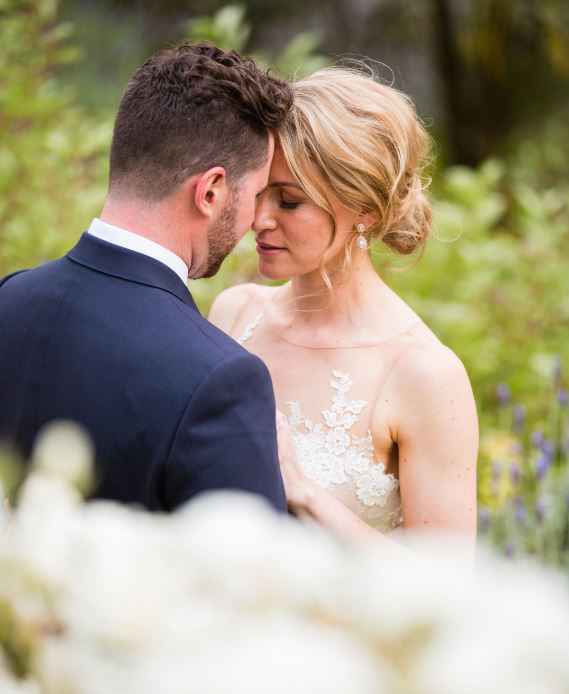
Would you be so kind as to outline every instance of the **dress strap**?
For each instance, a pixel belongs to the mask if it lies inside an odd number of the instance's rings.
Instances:
[[[249,340],[252,336],[255,330],[261,322],[264,316],[264,312],[260,312],[253,320],[246,325],[244,330],[241,336],[236,341],[242,344]]]

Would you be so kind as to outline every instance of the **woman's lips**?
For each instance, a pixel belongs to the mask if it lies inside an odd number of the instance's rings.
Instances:
[[[257,241],[256,249],[259,254],[264,255],[274,255],[286,250],[285,248],[275,246]]]

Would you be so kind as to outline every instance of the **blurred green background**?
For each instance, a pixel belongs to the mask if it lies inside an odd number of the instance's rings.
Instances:
[[[568,529],[558,521],[568,509],[542,513],[559,501],[569,454],[565,365],[569,363],[569,136],[569,3],[565,0],[302,0],[249,0],[238,6],[207,0],[97,0],[0,0],[0,275],[59,256],[71,246],[101,208],[106,189],[107,163],[114,113],[130,72],[155,49],[186,38],[205,39],[249,53],[285,76],[301,75],[343,57],[373,58],[379,77],[411,95],[437,144],[431,191],[435,208],[434,232],[422,260],[399,259],[382,246],[374,251],[379,272],[464,361],[474,386],[481,420],[480,496],[484,531],[490,513],[494,537],[508,553],[546,547],[534,533],[547,533],[544,518],[555,516],[556,542],[567,542]],[[252,238],[246,238],[215,279],[193,282],[191,288],[204,313],[219,290],[241,281],[258,280]],[[502,521],[506,509],[514,521]]]

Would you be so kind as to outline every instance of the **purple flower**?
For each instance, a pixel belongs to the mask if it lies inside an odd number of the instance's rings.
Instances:
[[[542,431],[538,430],[537,430],[532,433],[531,437],[531,441],[534,447],[539,448],[541,448],[541,446],[544,440],[544,435]]]
[[[513,462],[510,468],[510,477],[513,485],[518,485],[520,481],[521,477],[521,469],[518,463]]]
[[[558,391],[557,397],[559,405],[564,408],[569,404],[569,393],[566,389],[562,388]]]
[[[499,404],[503,407],[509,404],[511,397],[511,392],[509,387],[506,383],[502,383],[497,386],[496,392]]]
[[[525,525],[527,518],[527,510],[524,501],[522,497],[516,497],[514,501],[515,513],[515,518],[517,522],[521,525]]]
[[[540,446],[540,448],[544,455],[550,458],[554,457],[556,449],[555,444],[549,440],[544,438]]]
[[[535,473],[538,480],[541,481],[544,479],[551,465],[551,458],[545,454],[541,454],[537,460],[535,466]]]
[[[513,543],[512,544],[511,542],[507,544],[505,549],[505,553],[508,558],[513,558],[515,549]]]
[[[495,482],[499,481],[500,478],[502,473],[502,463],[497,460],[493,460],[492,463],[491,468],[492,480]]]
[[[513,427],[515,432],[519,433],[522,431],[525,423],[526,409],[523,405],[515,405],[513,412]]]

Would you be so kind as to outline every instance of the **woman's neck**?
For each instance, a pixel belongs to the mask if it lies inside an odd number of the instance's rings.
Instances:
[[[394,294],[379,277],[367,253],[355,252],[347,271],[343,272],[341,268],[334,272],[330,271],[329,275],[334,291],[329,290],[319,270],[293,278],[281,294],[277,303],[286,317],[286,335],[295,342],[309,336],[318,340],[365,340],[373,335],[377,336],[377,317],[383,303],[389,303]]]

